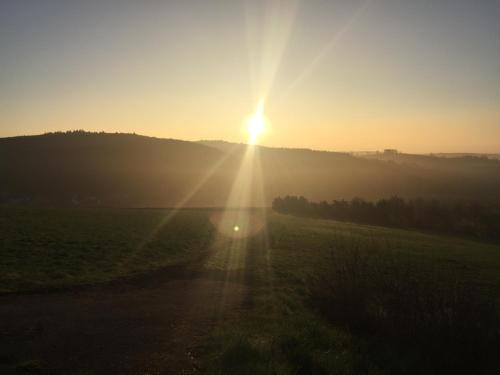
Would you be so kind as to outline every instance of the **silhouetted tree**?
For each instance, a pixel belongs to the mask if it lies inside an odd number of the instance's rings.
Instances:
[[[422,230],[472,236],[485,239],[500,240],[500,206],[493,204],[486,205],[478,203],[446,203],[435,200],[426,200],[422,199],[406,200],[396,196],[371,202],[358,197],[354,198],[350,201],[342,200],[335,200],[330,203],[323,201],[317,203],[308,201],[304,196],[286,196],[283,198],[279,197],[273,200],[273,209],[279,212],[297,215],[331,219],[377,225],[405,228],[413,228]]]

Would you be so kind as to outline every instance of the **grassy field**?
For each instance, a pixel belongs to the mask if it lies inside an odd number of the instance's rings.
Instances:
[[[157,269],[170,265],[193,261],[202,256],[207,247],[212,236],[213,230],[205,211],[185,211],[171,219],[168,225],[161,225],[171,211],[164,210],[90,209],[30,209],[2,208],[0,212],[0,258],[0,292],[21,292],[98,283]]]
[[[345,260],[342,264],[350,267],[353,251],[370,258],[372,253],[390,261],[395,281],[403,274],[396,270],[408,270],[411,275],[425,275],[431,288],[460,283],[476,293],[498,296],[500,288],[500,246],[443,236],[437,236],[408,231],[286,216],[269,212],[267,228],[256,237],[230,240],[202,261],[207,271],[232,272],[233,282],[242,282],[248,287],[249,296],[242,311],[217,325],[210,335],[199,343],[203,372],[211,374],[347,374],[438,373],[433,362],[410,346],[402,345],[380,336],[353,327],[348,320],[335,321],[315,303],[318,285],[332,269],[332,254]],[[21,292],[103,282],[177,264],[195,262],[204,256],[217,237],[217,232],[209,219],[213,210],[183,210],[159,230],[154,230],[168,214],[169,210],[43,209],[0,209],[0,258],[0,286],[3,293]],[[377,268],[382,263],[361,263],[374,282],[385,281],[381,276],[387,268]],[[490,371],[498,365],[486,354],[484,371]],[[428,282],[416,282],[417,288]]]
[[[318,276],[328,272],[332,253],[348,257],[353,248],[368,253],[373,251],[388,253],[396,268],[411,268],[418,274],[424,273],[433,283],[436,274],[443,275],[445,282],[453,283],[457,277],[468,287],[474,285],[478,290],[499,295],[500,277],[500,246],[475,242],[449,237],[437,236],[408,231],[271,214],[268,233],[271,246],[266,250],[249,245],[247,251],[256,253],[252,261],[253,304],[242,317],[219,328],[205,344],[207,372],[215,374],[231,373],[246,374],[352,374],[413,373],[417,374],[442,373],[433,367],[434,363],[425,363],[420,355],[416,355],[413,348],[400,348],[380,342],[380,338],[354,331],[348,324],[332,324],[311,301],[312,289]]]

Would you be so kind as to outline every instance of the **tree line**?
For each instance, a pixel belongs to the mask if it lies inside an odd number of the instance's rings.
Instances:
[[[288,214],[329,219],[390,227],[407,228],[450,234],[471,236],[482,239],[500,241],[500,206],[494,204],[455,202],[455,203],[421,199],[406,200],[397,196],[372,202],[357,197],[350,200],[342,200],[311,202],[302,196],[285,196],[284,198],[278,197],[273,200],[272,206],[275,211]]]

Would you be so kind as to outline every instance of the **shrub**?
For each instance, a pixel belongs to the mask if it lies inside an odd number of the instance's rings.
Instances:
[[[362,336],[378,346],[378,351],[398,352],[405,351],[413,353],[417,366],[412,365],[414,373],[434,371],[438,373],[483,373],[497,365],[495,355],[500,352],[499,321],[494,293],[486,290],[472,281],[463,279],[457,271],[440,269],[412,261],[374,241],[364,244],[360,241],[341,251],[331,250],[327,270],[314,280],[311,287],[313,303],[332,321],[345,326],[354,333]]]

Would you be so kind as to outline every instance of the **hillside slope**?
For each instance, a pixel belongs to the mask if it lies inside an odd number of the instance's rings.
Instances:
[[[87,133],[73,132],[0,139],[0,202],[9,204],[20,203],[159,207],[173,206],[185,200],[187,206],[220,206],[225,205],[247,149],[245,145],[222,142],[190,142],[125,134]],[[252,173],[253,191],[261,191],[260,182],[268,205],[275,196],[292,195],[303,195],[313,200],[349,199],[356,196],[372,199],[397,195],[408,198],[417,197],[458,200],[500,201],[500,161],[480,158],[446,158],[412,155],[402,155],[397,158],[381,159],[358,157],[344,153],[315,151],[304,149],[289,149],[257,147],[253,170],[244,173]],[[261,174],[263,179],[255,178]]]
[[[127,134],[98,134],[76,132],[70,133],[0,139],[0,174],[3,178],[0,183],[0,196],[7,202],[24,201],[40,203],[57,203],[148,206],[166,206],[173,205],[209,170],[223,157],[222,153],[208,147],[194,143],[176,140],[152,138]],[[199,194],[212,197],[210,183]],[[208,198],[202,198],[199,204],[206,203]]]

